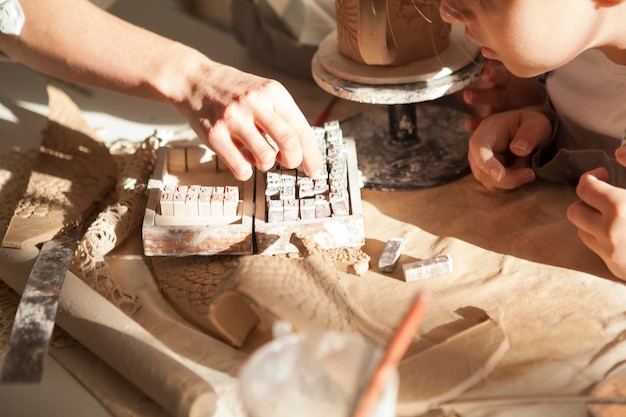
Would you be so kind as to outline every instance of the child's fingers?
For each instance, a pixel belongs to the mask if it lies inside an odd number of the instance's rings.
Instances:
[[[619,203],[616,199],[615,187],[606,182],[609,179],[607,170],[604,168],[597,168],[583,174],[580,178],[576,190],[578,197],[587,205],[600,213],[608,213]]]
[[[488,152],[470,154],[468,157],[470,167],[475,178],[489,190],[511,190],[533,181],[535,177],[534,171],[526,166],[526,163],[520,159],[514,163],[512,167],[504,167],[495,156],[485,161],[485,156]]]
[[[491,60],[486,62],[483,68],[481,75],[481,80],[492,83],[498,86],[506,86],[510,82],[511,78],[511,74],[502,63],[498,61],[493,61]]]
[[[464,91],[463,97],[466,103],[475,106],[486,106],[490,107],[488,113],[490,114],[494,113],[494,109],[501,109],[506,100],[506,90],[499,87],[494,87],[492,88],[469,88]],[[485,114],[482,116],[486,116],[489,114]]]
[[[622,165],[626,167],[626,146],[621,146],[615,151],[615,156],[618,162]]]
[[[478,127],[469,140],[468,159],[472,170],[476,178],[483,183],[490,178],[494,181],[498,182],[504,173],[504,167],[500,161],[496,157],[497,150],[495,148],[497,144],[497,138],[494,130],[489,129],[490,122],[487,118]]]
[[[472,131],[476,130],[480,124],[483,118],[479,117],[469,117],[465,120],[464,125],[467,130]]]
[[[508,169],[505,170],[505,174],[499,183],[499,187],[504,190],[511,190],[519,187],[530,182],[534,181],[535,175],[533,170],[525,167],[526,168]]]
[[[529,161],[528,156],[535,147],[549,137],[551,129],[549,121],[542,114],[533,111],[529,112],[512,111],[498,114],[483,120],[469,140],[468,157],[473,174],[485,186],[490,189],[513,189],[534,180],[536,174],[528,167]]]
[[[528,156],[534,150],[550,138],[552,131],[551,123],[545,116],[540,113],[534,112],[521,112],[518,127],[511,141],[509,148],[512,153],[519,156]]]

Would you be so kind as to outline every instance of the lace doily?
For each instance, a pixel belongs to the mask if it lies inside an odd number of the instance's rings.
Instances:
[[[159,146],[160,140],[154,135],[145,140],[134,150],[129,144],[110,150],[117,162],[118,170],[118,178],[116,186],[111,192],[102,208],[96,212],[86,231],[79,241],[71,264],[70,270],[107,299],[131,316],[139,306],[136,297],[125,294],[113,280],[104,256],[125,240],[142,222],[146,206],[147,196],[147,184],[153,169],[156,158],[156,150]]]
[[[110,150],[117,167],[117,186],[112,188],[86,223],[84,235],[80,239],[70,267],[70,270],[99,293],[126,313],[132,315],[139,307],[136,297],[123,292],[113,279],[104,256],[127,238],[141,223],[145,210],[147,182],[152,172],[160,140],[153,136],[138,144],[127,143],[113,145]],[[27,185],[32,164],[38,153],[35,149],[24,152],[14,151],[0,156],[0,224],[4,232]],[[0,281],[0,343],[8,340],[10,331],[19,297],[4,283]]]

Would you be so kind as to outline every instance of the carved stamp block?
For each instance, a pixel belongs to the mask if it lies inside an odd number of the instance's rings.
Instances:
[[[423,279],[425,279],[449,273],[453,271],[453,266],[451,256],[447,255],[440,256],[403,265],[403,273],[406,282],[411,282]]]

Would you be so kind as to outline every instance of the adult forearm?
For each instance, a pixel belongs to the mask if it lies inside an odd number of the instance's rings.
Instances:
[[[119,19],[85,0],[19,0],[25,14],[25,24],[19,36],[0,34],[0,50],[33,69],[64,80],[75,82],[165,102],[175,101],[180,87],[172,84],[185,82],[182,68],[200,64],[211,64],[210,60],[190,48]]]
[[[277,81],[243,72],[233,67],[215,62],[196,50],[126,22],[94,6],[86,0],[20,0],[27,18],[20,36],[0,34],[0,50],[33,68],[58,78],[166,103],[177,109],[195,131],[199,138],[218,154],[239,180],[251,178],[253,164],[263,171],[270,169],[277,161],[291,169],[302,164],[307,174],[315,178],[321,172],[322,160],[313,130],[288,91]],[[267,133],[277,145],[278,150],[267,141],[262,132]]]

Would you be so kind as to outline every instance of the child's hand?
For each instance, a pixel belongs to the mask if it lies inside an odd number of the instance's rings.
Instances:
[[[626,167],[626,146],[621,146],[615,151],[615,156],[618,162],[622,165]]]
[[[578,235],[583,243],[602,258],[611,272],[619,278],[626,280],[626,190],[607,183],[609,173],[603,168],[598,168],[581,175],[576,191],[580,200],[574,203],[568,208],[567,217],[578,229]],[[617,160],[626,167],[626,148],[620,148],[616,153]]]
[[[552,130],[550,121],[547,116],[537,109],[528,108],[495,114],[483,120],[470,139],[468,155],[470,167],[475,177],[489,190],[506,190],[513,189],[534,180],[535,176],[529,165],[530,155],[533,150],[549,138]]]
[[[480,77],[466,88],[462,92],[463,109],[471,115],[464,124],[468,130],[475,130],[484,118],[501,111],[517,109],[533,105],[542,105],[545,100],[544,88],[536,78],[523,79],[512,75],[500,61],[487,60],[483,66]]]
[[[463,92],[462,97],[464,102],[469,106],[467,110],[472,114],[465,122],[466,129],[475,130],[483,119],[490,115],[503,110],[507,101],[507,88],[512,76],[501,62],[488,60],[484,65],[481,74],[479,78],[468,86]]]

